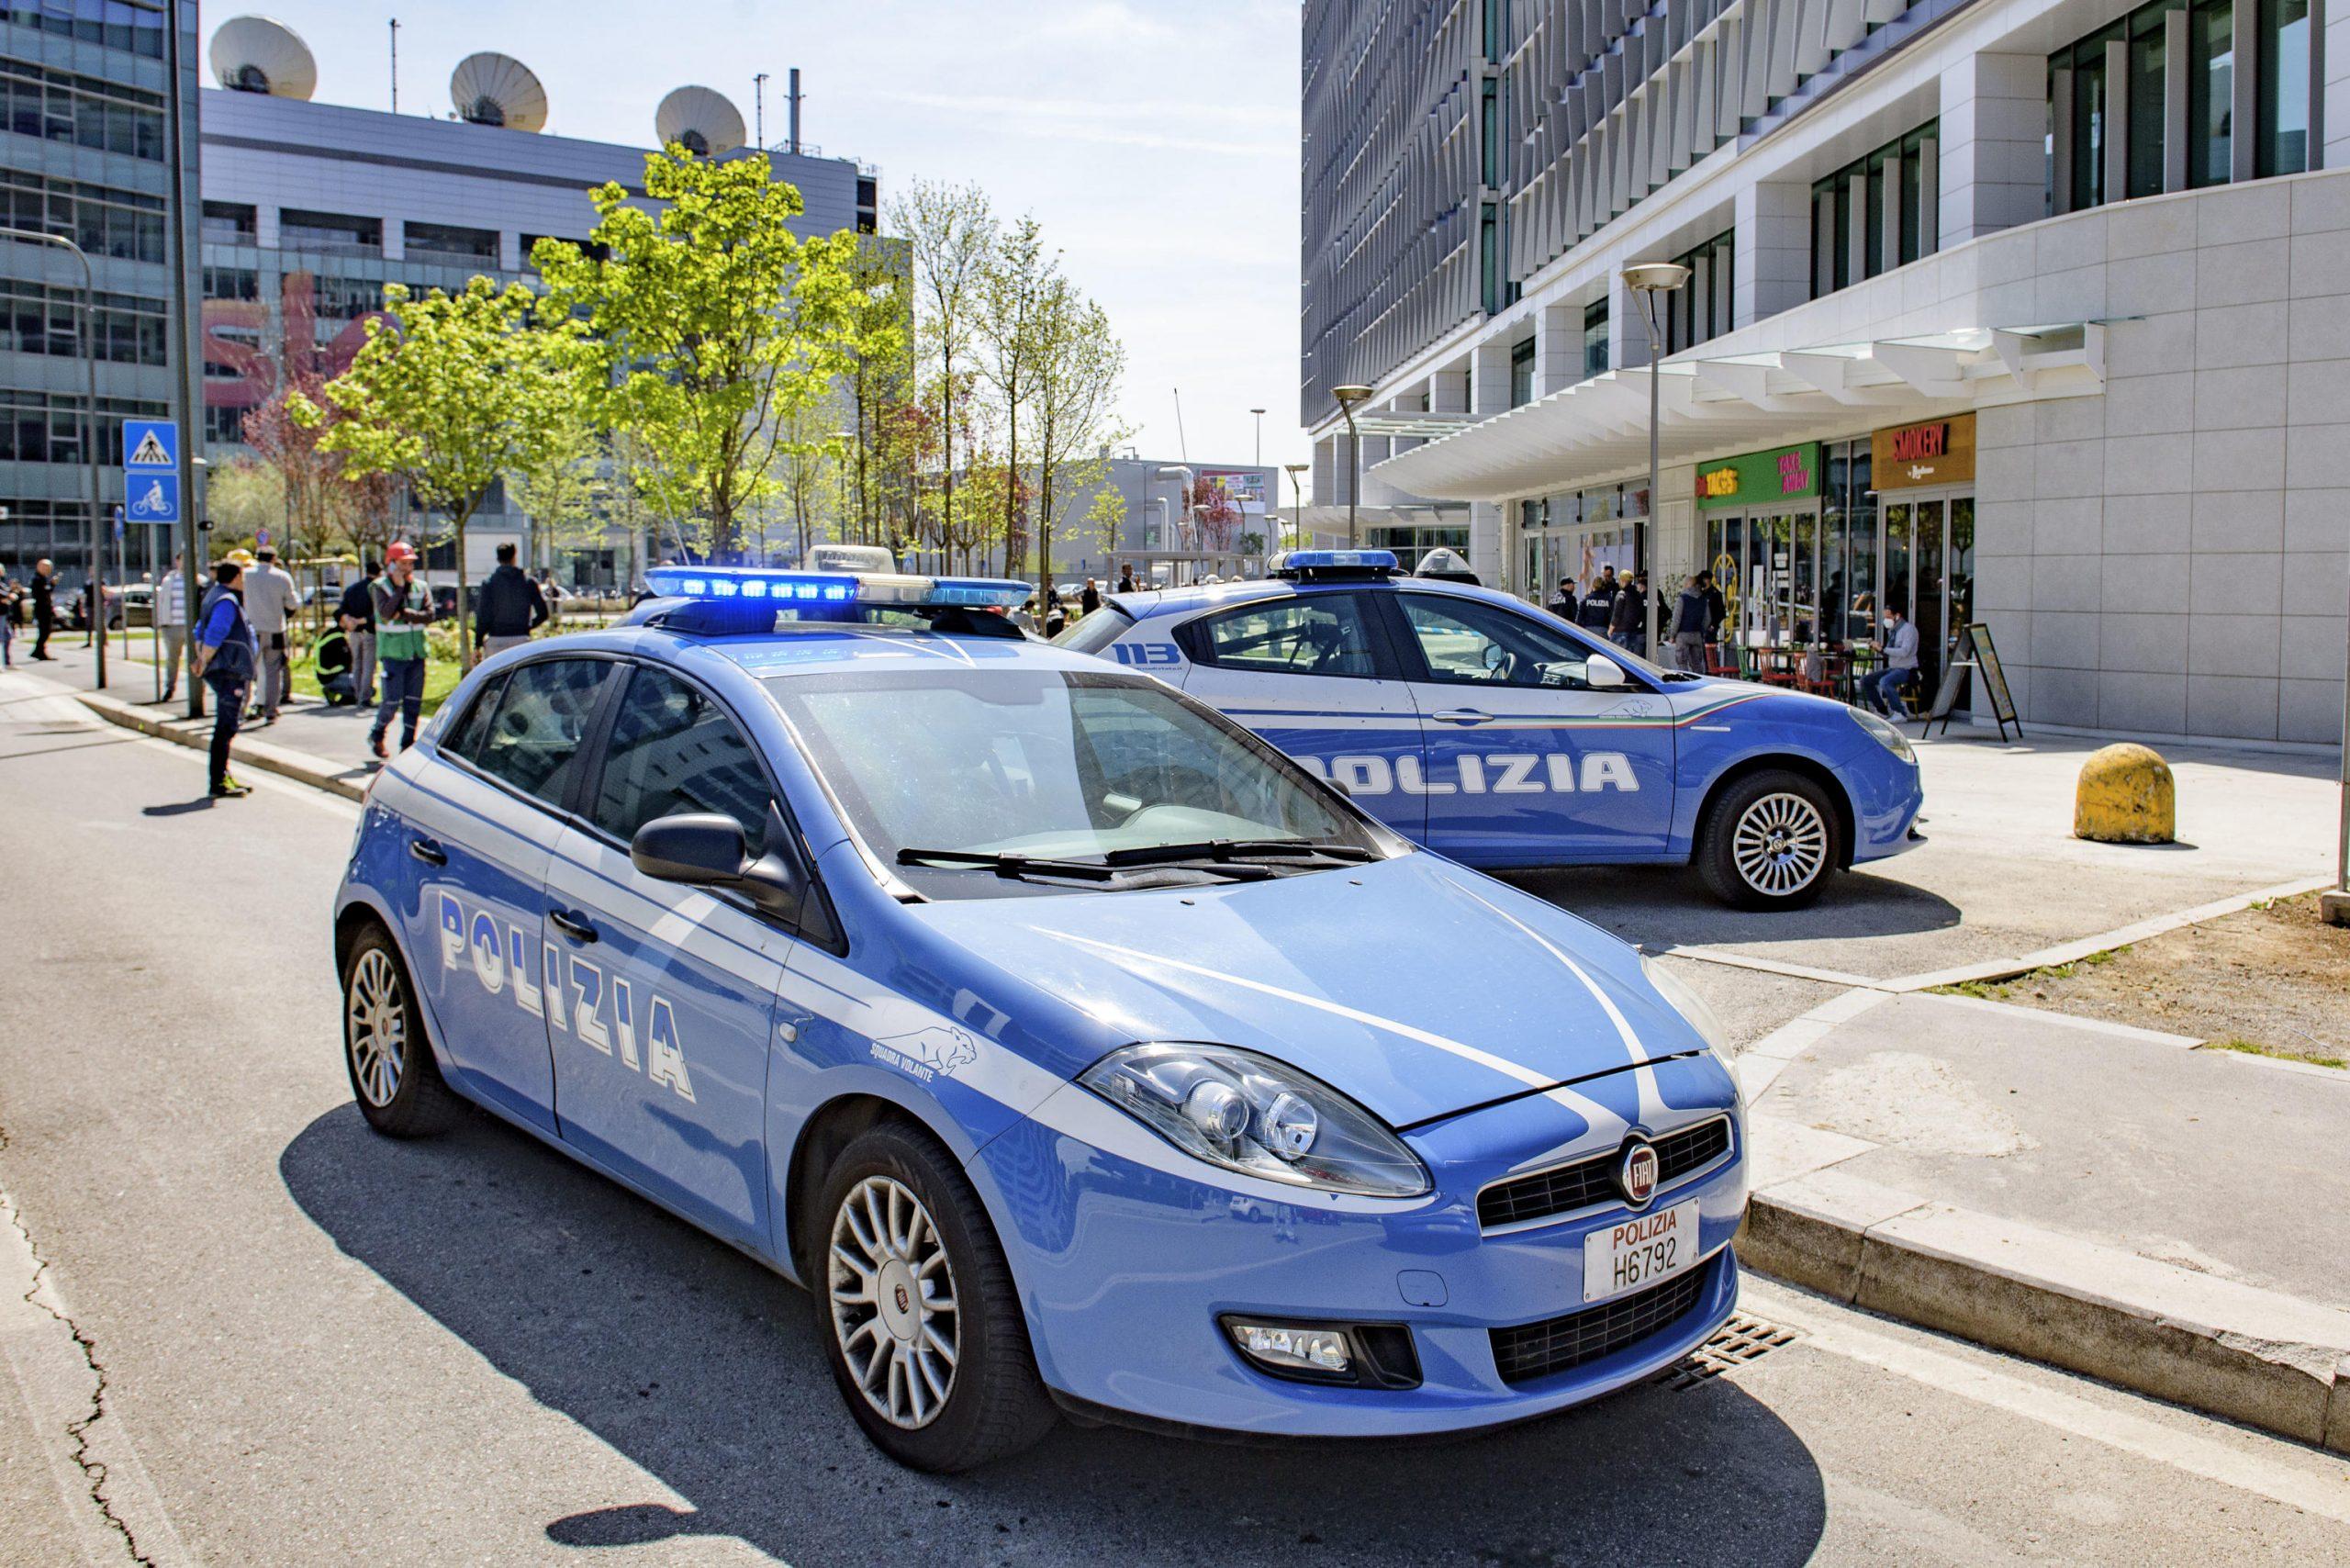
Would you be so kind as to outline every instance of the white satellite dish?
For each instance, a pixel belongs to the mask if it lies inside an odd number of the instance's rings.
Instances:
[[[743,146],[747,140],[744,123],[737,107],[722,94],[701,85],[685,85],[667,94],[656,109],[656,132],[663,147],[680,142],[699,157],[720,157]]]
[[[544,88],[535,74],[520,62],[504,54],[484,51],[470,55],[459,62],[451,77],[452,102],[459,118],[472,123],[534,132],[544,128],[549,108]]]
[[[228,20],[215,32],[208,50],[209,63],[219,85],[226,89],[308,100],[317,86],[317,67],[313,55],[301,38],[284,24],[259,16],[240,16]]]

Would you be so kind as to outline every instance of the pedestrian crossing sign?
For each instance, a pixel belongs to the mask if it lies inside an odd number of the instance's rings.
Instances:
[[[158,468],[176,470],[178,439],[175,420],[126,420],[124,430],[124,465],[126,469]]]

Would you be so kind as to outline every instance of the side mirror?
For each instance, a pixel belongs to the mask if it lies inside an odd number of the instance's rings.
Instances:
[[[1598,690],[1623,689],[1629,684],[1626,672],[1620,665],[1606,655],[1595,654],[1588,658],[1584,669],[1584,683],[1589,689]]]
[[[646,823],[634,834],[631,846],[631,860],[639,872],[658,879],[691,885],[717,885],[737,883],[745,872],[746,848],[744,832],[733,818],[718,813],[678,813]]]

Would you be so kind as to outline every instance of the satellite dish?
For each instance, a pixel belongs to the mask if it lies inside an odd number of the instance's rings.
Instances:
[[[241,16],[228,20],[214,34],[207,55],[216,80],[225,89],[308,100],[317,84],[317,62],[308,46],[289,27],[259,16]]]
[[[701,85],[685,85],[667,94],[656,109],[656,132],[663,147],[678,142],[697,156],[716,158],[743,147],[747,140],[744,123],[736,106],[722,94]]]
[[[486,51],[470,55],[459,62],[451,77],[452,102],[459,118],[472,123],[534,132],[544,129],[548,108],[545,92],[537,76],[520,62],[506,55]]]

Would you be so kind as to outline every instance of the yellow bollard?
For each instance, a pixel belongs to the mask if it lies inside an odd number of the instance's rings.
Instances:
[[[2084,839],[2115,843],[2161,844],[2174,841],[2176,822],[2175,781],[2166,762],[2152,748],[2133,744],[2119,744],[2098,750],[2086,761],[2077,781],[2074,834]]]

